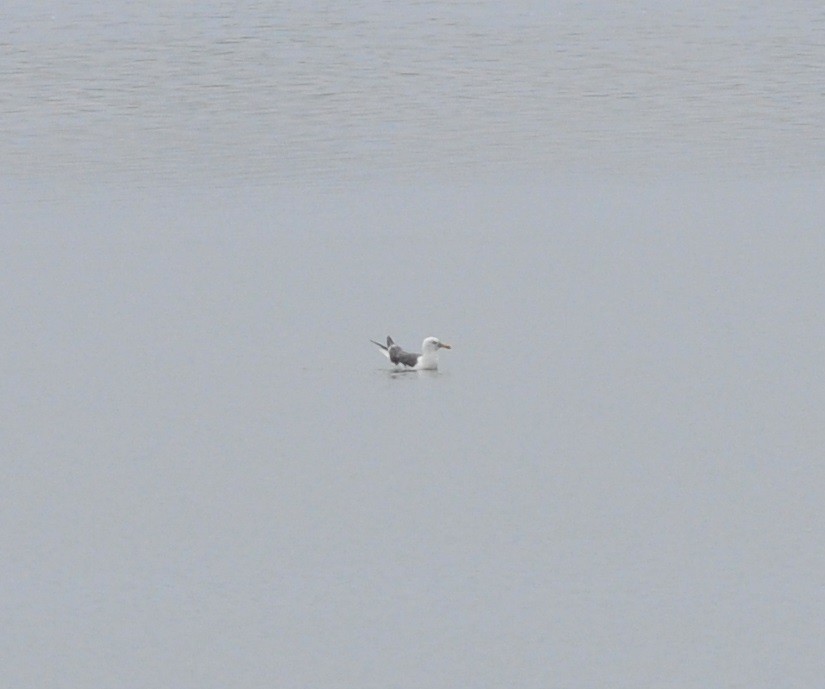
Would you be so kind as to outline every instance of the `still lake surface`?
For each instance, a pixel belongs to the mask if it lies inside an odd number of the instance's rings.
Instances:
[[[273,3],[169,5],[94,2],[8,5],[2,47],[0,122],[0,337],[3,428],[0,575],[4,619],[0,671],[11,687],[469,687],[813,687],[825,676],[825,372],[823,368],[825,219],[825,11],[808,3],[623,7],[610,3],[466,3],[324,3],[302,9]],[[395,373],[369,342],[389,335],[413,350],[429,334],[452,344],[437,373]]]

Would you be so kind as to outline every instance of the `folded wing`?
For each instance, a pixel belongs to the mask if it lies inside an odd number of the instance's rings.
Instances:
[[[393,344],[388,349],[388,357],[393,364],[400,364],[413,367],[418,363],[419,356],[418,354],[406,352],[398,345]]]

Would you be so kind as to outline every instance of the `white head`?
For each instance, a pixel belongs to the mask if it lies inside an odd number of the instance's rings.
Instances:
[[[443,343],[436,337],[427,337],[422,344],[422,353],[416,368],[434,370],[438,368],[438,350],[442,348],[451,349],[450,345]]]
[[[449,344],[443,343],[436,337],[427,337],[422,344],[422,353],[435,353],[441,348],[451,349],[451,346]]]

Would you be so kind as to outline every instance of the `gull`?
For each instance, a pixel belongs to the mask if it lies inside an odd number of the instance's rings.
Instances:
[[[428,337],[422,342],[422,354],[406,352],[399,345],[395,344],[391,336],[386,337],[387,346],[373,340],[369,340],[381,349],[382,353],[394,364],[404,366],[414,370],[436,370],[438,366],[438,350],[442,348],[451,349],[451,345],[441,342],[437,337]]]

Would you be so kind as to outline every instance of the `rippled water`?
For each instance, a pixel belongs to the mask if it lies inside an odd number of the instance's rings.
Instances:
[[[183,7],[87,2],[82,7],[20,3],[9,10],[2,46],[7,96],[0,108],[0,157],[19,174],[37,176],[52,170],[72,178],[123,176],[132,181],[237,179],[264,184],[301,179],[367,177],[387,171],[419,176],[435,173],[463,174],[495,165],[525,167],[553,173],[601,170],[628,172],[703,171],[709,166],[761,171],[806,172],[823,166],[823,41],[825,13],[813,3],[749,6],[700,3],[628,7],[617,3],[506,3],[325,3],[299,10],[280,3],[248,3],[232,9],[215,2]]]
[[[825,382],[823,133],[824,11],[813,4],[692,4],[413,2],[333,3],[5,3],[0,111],[0,606],[0,675],[10,687],[532,688],[567,687],[815,687],[824,675]],[[370,343],[389,334],[412,349],[428,334],[452,343],[437,373],[397,375]]]

